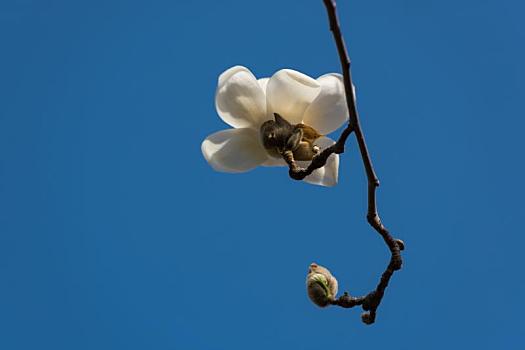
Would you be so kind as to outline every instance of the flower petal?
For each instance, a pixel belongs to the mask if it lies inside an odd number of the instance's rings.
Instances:
[[[225,71],[219,76],[215,99],[215,103],[217,112],[223,121],[235,128],[240,128],[251,127],[257,129],[266,119],[266,98],[264,92],[254,76],[247,68],[240,66],[235,66]]]
[[[320,92],[321,88],[319,83],[315,80],[306,75],[296,71],[288,69],[284,69],[275,73],[269,80],[266,90],[266,95],[268,106],[268,114],[278,113],[288,121],[293,124],[302,122],[304,112]]]
[[[313,184],[324,186],[335,186],[338,181],[338,177],[339,155],[333,153],[328,159],[326,165],[320,169],[316,169],[313,173],[305,178],[304,181],[308,183]],[[325,137],[317,139],[316,143],[322,150],[336,143],[332,139]],[[308,165],[308,161],[306,165]]]
[[[229,129],[217,132],[207,137],[202,143],[201,148],[203,155],[212,168],[217,171],[231,173],[236,173],[249,171],[267,160],[267,154],[259,141],[258,131],[250,128],[242,128],[240,129]]]
[[[343,125],[348,120],[349,114],[346,101],[343,79],[342,75],[337,73],[331,73],[320,76],[317,80],[321,86],[321,90],[319,94],[305,112],[303,119],[303,123],[311,126],[322,134],[328,134],[334,131]]]
[[[268,156],[268,158],[262,165],[262,166],[271,167],[280,167],[287,166],[287,165],[286,161],[282,158],[277,158],[270,156]]]
[[[261,78],[257,80],[259,81],[258,82],[264,93],[266,94],[266,90],[267,86],[268,83],[270,78]]]

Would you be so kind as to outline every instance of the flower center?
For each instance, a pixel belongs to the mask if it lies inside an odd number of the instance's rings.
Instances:
[[[312,160],[319,152],[319,147],[313,143],[321,136],[313,127],[303,124],[292,124],[278,114],[274,113],[275,120],[269,120],[263,123],[260,129],[260,135],[262,143],[268,154],[274,157],[279,158],[283,156],[284,152],[292,150],[295,160],[304,161]]]

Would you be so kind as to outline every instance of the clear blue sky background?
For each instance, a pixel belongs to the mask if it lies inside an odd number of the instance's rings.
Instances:
[[[240,176],[213,172],[201,155],[200,142],[209,134],[226,127],[214,110],[216,79],[223,70],[238,63],[249,67],[258,76],[268,76],[282,68],[293,68],[314,76],[341,70],[321,0],[295,1],[5,1],[0,3],[0,349],[9,349],[374,349],[450,349],[466,347],[480,349],[522,349],[525,345],[525,275],[523,271],[524,159],[525,4],[518,0],[466,0],[340,1],[339,11],[351,56],[363,126],[382,186],[378,193],[381,216],[393,233],[407,242],[404,270],[394,276],[373,327],[361,324],[359,309],[319,309],[308,301],[303,280],[309,263],[315,261],[331,268],[343,289],[360,295],[372,290],[390,257],[382,241],[366,224],[366,181],[353,138],[341,161],[339,186],[326,189],[292,181],[283,168],[260,168]]]

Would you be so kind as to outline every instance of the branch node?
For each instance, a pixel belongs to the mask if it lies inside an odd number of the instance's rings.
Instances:
[[[379,305],[380,300],[383,294],[376,291],[372,291],[374,292],[371,292],[366,296],[362,305],[363,310],[368,311],[377,309]]]
[[[401,269],[402,267],[402,260],[399,254],[394,254],[392,258],[391,267],[393,271],[397,271]]]
[[[370,325],[374,323],[375,321],[375,313],[372,317],[372,313],[370,312],[363,312],[361,316],[362,322],[368,325]]]
[[[377,213],[378,212],[373,212],[368,214],[367,215],[367,220],[371,226],[377,230],[377,231],[381,231],[385,230],[384,226],[383,226],[380,218]]]

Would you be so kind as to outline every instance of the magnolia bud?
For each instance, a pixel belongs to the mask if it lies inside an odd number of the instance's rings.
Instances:
[[[338,283],[334,276],[331,274],[329,270],[315,263],[312,263],[309,268],[306,283],[308,295],[312,302],[321,307],[325,307],[331,303],[335,299],[338,289]]]

